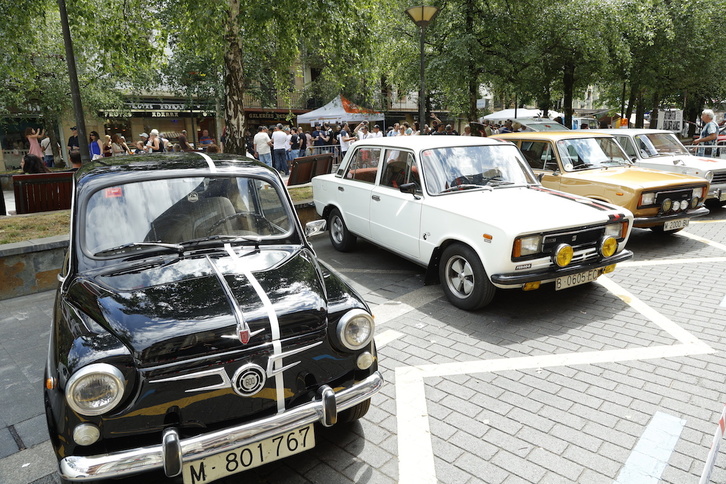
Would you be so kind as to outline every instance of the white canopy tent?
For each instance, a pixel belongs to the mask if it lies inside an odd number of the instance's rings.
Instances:
[[[543,117],[542,111],[538,109],[516,108],[516,114],[514,108],[510,108],[495,112],[482,117],[481,120],[498,121],[505,121],[508,119],[513,120],[517,118],[539,118]],[[565,117],[563,114],[550,110],[548,113],[548,118],[552,119],[559,116]]]
[[[384,120],[384,114],[367,108],[363,108],[355,104],[341,95],[339,95],[323,107],[307,113],[297,116],[297,124],[310,124],[312,125],[326,123],[357,122],[364,121],[375,121]]]

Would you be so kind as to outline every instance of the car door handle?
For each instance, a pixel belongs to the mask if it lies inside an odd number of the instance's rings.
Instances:
[[[338,185],[338,190],[342,192],[345,191],[344,188],[345,187],[339,186]]]
[[[375,201],[380,201],[380,197],[377,195],[372,195],[372,199]]]

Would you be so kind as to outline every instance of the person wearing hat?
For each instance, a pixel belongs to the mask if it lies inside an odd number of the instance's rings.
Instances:
[[[373,126],[373,130],[369,134],[368,138],[378,138],[383,137],[383,134],[380,129],[380,126],[376,124],[376,125]]]
[[[77,127],[73,125],[70,129],[72,133],[68,140],[67,148],[69,153],[76,151],[80,151],[79,139],[78,138]]]

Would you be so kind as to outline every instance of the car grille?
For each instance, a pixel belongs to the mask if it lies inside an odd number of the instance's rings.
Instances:
[[[713,178],[711,182],[713,184],[722,184],[726,183],[726,170],[721,170],[723,171],[717,171],[713,172]]]
[[[681,201],[683,200],[690,201],[692,197],[693,191],[690,187],[689,189],[683,189],[667,191],[657,192],[656,195],[656,202],[658,205],[662,204],[664,200],[668,198],[673,201]]]
[[[560,244],[567,244],[573,247],[575,251],[581,250],[592,247],[596,247],[597,243],[604,234],[604,227],[600,226],[587,229],[571,231],[569,232],[546,235],[543,240],[543,246],[542,251],[551,255]]]

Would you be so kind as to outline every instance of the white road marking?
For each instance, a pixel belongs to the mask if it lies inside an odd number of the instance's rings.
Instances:
[[[619,362],[637,360],[666,358],[711,353],[715,352],[711,347],[647,305],[607,277],[603,275],[597,282],[676,339],[681,344],[613,350],[546,355],[539,356],[460,362],[403,367],[396,368],[396,402],[398,431],[399,483],[406,484],[433,483],[437,482],[425,392],[424,378],[551,367]]]
[[[712,264],[722,262],[726,262],[726,257],[713,257],[709,258],[698,258],[676,259],[662,259],[656,260],[634,261],[629,261],[618,263],[616,267],[623,268],[637,267],[662,265],[679,264],[706,263]]]
[[[653,417],[638,441],[616,479],[615,484],[657,484],[679,439],[686,422],[687,421],[658,411]]]
[[[721,250],[726,252],[726,245],[716,242],[710,240],[688,232],[682,231],[677,234],[677,235],[689,238]]]
[[[403,334],[397,331],[393,330],[387,330],[375,336],[376,345],[379,349],[394,340],[399,338],[403,336]]]

